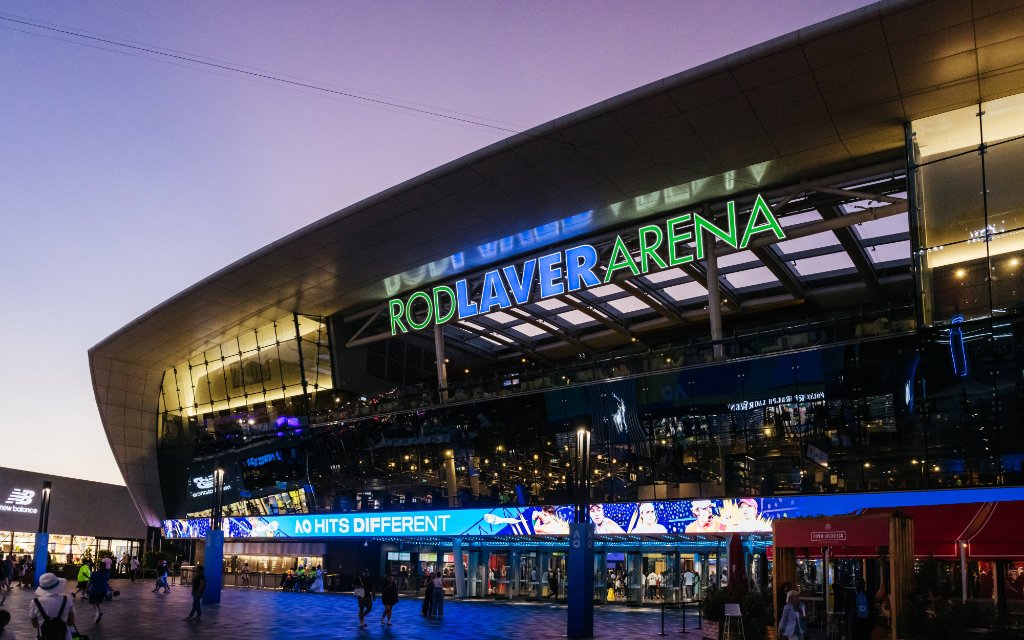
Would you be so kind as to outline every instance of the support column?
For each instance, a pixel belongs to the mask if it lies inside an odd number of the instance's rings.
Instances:
[[[221,597],[223,573],[224,533],[221,528],[209,530],[205,538],[204,561],[204,568],[207,586],[202,598],[203,604],[220,603]]]
[[[724,349],[721,343],[722,337],[721,297],[717,260],[713,249],[707,253],[706,265],[708,289],[708,306],[711,338],[713,342],[713,354],[715,359],[720,359],[724,357]]]
[[[581,428],[577,432],[576,462],[574,483],[575,513],[574,522],[570,524],[569,537],[570,543],[566,581],[572,588],[568,589],[568,607],[567,636],[571,638],[593,638],[594,525],[589,518],[590,483],[590,432]]]
[[[968,575],[966,555],[966,549],[967,543],[964,541],[958,541],[960,562],[961,583],[962,597],[962,603],[966,605],[968,597]]]
[[[447,371],[443,330],[443,325],[435,324],[433,328],[434,330],[434,340],[439,394],[441,402],[445,402],[449,399],[448,386]]]
[[[462,598],[466,597],[466,581],[465,568],[462,561],[462,556],[461,539],[457,538],[453,542],[453,558],[455,578],[455,598]]]
[[[446,483],[448,495],[449,508],[456,508],[459,506],[458,483],[456,473],[456,469],[454,457],[454,452],[451,450],[445,450],[445,459]]]

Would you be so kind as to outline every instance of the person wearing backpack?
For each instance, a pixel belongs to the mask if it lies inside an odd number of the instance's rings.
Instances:
[[[870,640],[873,624],[873,608],[871,600],[867,593],[864,578],[858,578],[855,583],[855,591],[848,595],[844,608],[846,613],[849,627],[848,637],[854,640]]]
[[[190,620],[194,619],[197,621],[201,620],[201,610],[202,598],[207,586],[207,582],[203,565],[196,565],[192,581],[192,592],[193,604],[189,616],[184,620]]]
[[[37,629],[38,637],[44,640],[72,640],[70,629],[75,625],[73,600],[63,593],[67,581],[49,572],[39,577],[39,585],[35,592],[35,597],[30,606],[30,618],[33,628]]]

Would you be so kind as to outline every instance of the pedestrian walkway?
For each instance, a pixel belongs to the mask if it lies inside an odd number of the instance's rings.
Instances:
[[[171,594],[151,593],[152,583],[115,580],[111,584],[123,594],[112,603],[105,604],[102,622],[94,625],[92,608],[80,599],[74,602],[79,630],[94,640],[129,640],[139,638],[166,640],[200,638],[249,640],[311,638],[418,640],[430,635],[447,638],[499,639],[521,637],[531,640],[560,640],[566,636],[566,605],[533,603],[446,600],[443,619],[427,619],[420,615],[420,599],[403,598],[395,608],[392,627],[381,626],[379,597],[367,619],[368,628],[359,630],[356,601],[351,595],[290,593],[226,588],[220,604],[204,607],[202,622],[183,622],[192,604],[189,587],[171,586]],[[630,609],[608,606],[595,608],[595,637],[610,639],[656,637],[661,628],[661,609]],[[28,618],[33,591],[15,588],[2,606],[13,614],[10,628],[20,640],[33,640],[35,636]],[[677,636],[682,624],[681,612],[669,611],[666,616],[666,633]],[[686,622],[689,629],[696,626],[696,616]]]

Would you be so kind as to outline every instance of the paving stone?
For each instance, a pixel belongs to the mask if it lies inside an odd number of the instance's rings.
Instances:
[[[446,638],[551,640],[565,638],[567,609],[565,604],[445,600],[443,619],[430,619],[420,616],[420,599],[403,598],[395,608],[392,627],[380,625],[381,604],[378,597],[367,619],[367,629],[358,628],[356,599],[348,594],[307,594],[227,588],[223,591],[221,604],[204,606],[202,622],[183,622],[191,607],[191,594],[188,586],[172,586],[171,594],[151,593],[152,583],[113,580],[111,585],[123,595],[103,605],[104,615],[101,623],[93,623],[93,608],[80,599],[74,602],[79,630],[94,640],[136,639],[161,640],[204,638],[223,640],[304,639],[344,639],[421,640],[425,637]],[[595,638],[619,639],[657,636],[660,629],[660,608],[634,609],[613,605],[595,608]],[[31,590],[14,588],[3,606],[13,614],[11,628],[20,640],[33,640],[35,636],[28,617],[33,595]],[[678,638],[682,622],[680,611],[668,610],[666,631]],[[696,624],[695,613],[686,625],[691,628]]]

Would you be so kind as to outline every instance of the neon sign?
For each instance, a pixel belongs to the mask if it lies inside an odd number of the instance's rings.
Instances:
[[[727,202],[726,226],[722,229],[696,211],[667,219],[662,225],[646,225],[637,230],[639,256],[638,260],[620,234],[616,238],[602,278],[598,274],[598,250],[589,243],[485,272],[479,296],[472,296],[467,278],[460,279],[452,286],[438,285],[431,292],[417,291],[405,299],[393,298],[388,303],[392,336],[424,329],[433,324],[444,324],[454,319],[463,320],[497,310],[527,304],[537,289],[541,300],[610,283],[617,272],[628,270],[634,277],[704,259],[706,253],[719,240],[735,249],[744,250],[755,235],[771,232],[779,240],[785,239],[785,234],[764,198],[758,194],[742,235],[737,224],[735,201]],[[694,253],[689,253],[687,243],[693,241]]]

